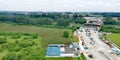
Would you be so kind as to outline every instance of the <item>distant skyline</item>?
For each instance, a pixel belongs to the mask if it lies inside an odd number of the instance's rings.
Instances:
[[[120,12],[120,0],[0,0],[0,11],[36,11],[40,12],[38,11],[49,12]]]

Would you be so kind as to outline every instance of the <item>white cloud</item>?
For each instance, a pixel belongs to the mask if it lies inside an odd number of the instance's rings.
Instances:
[[[0,0],[0,10],[15,11],[75,11],[79,12],[83,11],[87,11],[91,12],[89,11],[95,12],[93,11],[97,12],[101,12],[105,11],[110,12],[120,12],[120,3],[119,5],[120,0]]]

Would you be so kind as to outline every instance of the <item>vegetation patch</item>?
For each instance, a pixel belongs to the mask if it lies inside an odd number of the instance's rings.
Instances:
[[[79,41],[79,40],[78,36],[74,35],[73,34],[73,38],[74,42],[78,43]]]
[[[108,34],[102,34],[102,36],[105,40],[109,41],[107,37],[105,36]]]
[[[36,50],[40,50],[40,40],[37,34],[23,33],[18,32],[20,33],[15,32],[17,33],[13,32],[3,32],[1,33],[0,34],[0,52],[1,60],[15,60],[13,59],[17,60],[24,59],[22,60],[29,58],[27,57],[31,57],[33,56],[29,53],[27,52],[32,52],[32,49],[35,48]],[[5,55],[4,57],[2,54],[2,53],[6,52],[4,51],[8,51]],[[26,57],[23,57],[25,52],[26,53],[27,53]],[[37,56],[34,56],[34,58],[37,58]],[[38,49],[36,49],[37,46]],[[37,53],[39,52],[34,52]],[[34,54],[33,52],[32,54]],[[24,50],[25,49],[27,50]]]
[[[111,25],[103,25],[101,29],[101,31],[106,32],[119,33],[120,33],[120,27],[119,26]]]
[[[33,39],[31,38],[35,38],[36,33],[38,35],[38,39],[37,40],[33,40],[33,41],[37,41],[35,42],[35,46],[34,44],[32,48],[31,46],[27,47],[28,44],[32,45],[31,44],[31,42],[30,43],[26,43],[25,47],[24,44],[22,47],[23,47],[25,48],[20,49],[21,50],[16,53],[21,53],[21,52],[25,53],[27,51],[23,52],[24,50],[22,49],[32,49],[37,52],[39,49],[40,51],[38,53],[40,52],[40,59],[38,59],[39,60],[41,59],[42,60],[51,60],[49,59],[54,60],[63,60],[61,59],[65,60],[69,60],[67,59],[71,60],[75,60],[78,58],[70,58],[66,57],[62,58],[52,58],[48,59],[50,58],[45,58],[46,51],[48,44],[70,44],[72,40],[68,39],[70,38],[65,38],[63,37],[63,33],[64,31],[68,31],[69,33],[69,37],[71,33],[71,30],[70,29],[66,29],[52,28],[47,28],[41,27],[31,26],[17,25],[8,24],[4,23],[0,23],[0,32],[18,32],[16,33],[23,32],[33,34],[35,34],[34,36],[30,37],[21,36],[16,39],[15,37],[15,39],[13,38],[9,40],[8,41],[8,42],[12,42],[12,41],[16,43],[17,43],[21,44],[19,45],[20,47],[22,44],[23,43],[24,43],[28,41],[30,41]],[[0,49],[1,52],[2,50],[2,53],[0,53],[0,57],[1,55],[0,59],[3,55],[4,56],[8,55],[9,51]],[[21,40],[21,38],[26,40],[26,39],[28,40],[23,42],[22,40]],[[14,43],[9,43],[13,46]],[[22,42],[16,41],[20,39],[20,40]],[[13,53],[11,54],[15,54],[15,56],[18,54],[14,53]],[[16,48],[17,51],[17,49],[19,50],[19,48]],[[12,37],[14,36],[10,36],[8,37]],[[41,49],[40,47],[41,44]],[[27,33],[26,35],[28,35]],[[36,60],[38,60],[36,59],[34,59]],[[32,53],[32,50],[31,51]]]
[[[87,60],[85,56],[83,55],[85,54],[81,54],[81,56],[80,56],[82,60]]]

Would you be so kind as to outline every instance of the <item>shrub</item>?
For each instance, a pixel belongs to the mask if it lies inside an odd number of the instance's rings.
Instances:
[[[93,55],[87,55],[91,58],[93,58]]]
[[[21,47],[17,46],[14,48],[14,52],[15,51],[17,52],[21,50]]]
[[[7,42],[6,38],[0,38],[0,44],[3,44]]]
[[[18,45],[14,43],[6,43],[8,44],[3,44],[2,47],[2,49],[5,49],[9,51],[16,51],[16,48]]]
[[[15,53],[10,53],[8,54],[1,59],[3,60],[16,60],[17,58]]]
[[[21,41],[19,44],[19,46],[23,47],[23,48],[31,46],[34,44],[33,41],[29,41],[25,40],[26,41]]]
[[[34,38],[32,39],[35,39],[39,37],[37,36],[39,35],[35,34],[31,36]]]
[[[68,31],[64,31],[63,33],[63,37],[68,38],[69,36],[69,32]]]
[[[15,35],[17,36],[12,35],[11,38],[12,39],[19,39],[21,37],[19,35]]]
[[[0,46],[0,53],[4,51],[3,50]]]

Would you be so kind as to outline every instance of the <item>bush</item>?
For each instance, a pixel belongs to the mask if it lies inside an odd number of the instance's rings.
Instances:
[[[0,53],[4,51],[3,50],[0,46]]]
[[[15,35],[17,36],[12,35],[11,38],[12,39],[19,39],[21,37],[19,35]]]
[[[8,54],[1,59],[3,60],[17,60],[16,54],[15,53],[11,53],[9,54]]]
[[[14,48],[14,52],[15,51],[17,52],[21,50],[21,47],[17,46]]]
[[[4,49],[10,51],[18,51],[17,45],[18,47],[18,45],[14,43],[6,43],[8,44],[4,44],[2,45],[2,49]],[[20,50],[20,49],[19,48],[19,50]]]
[[[35,34],[31,36],[34,38],[32,39],[35,39],[39,37],[37,36],[39,35]]]
[[[41,51],[36,48],[32,49],[33,48],[26,48],[24,49],[21,51],[19,51],[21,52],[17,54],[13,53],[10,53],[3,57],[2,60],[41,60],[40,54],[41,56],[40,52]]]
[[[21,41],[19,44],[19,46],[24,47],[22,48],[28,47],[34,45],[34,42],[33,41],[29,41],[25,40],[26,41]]]
[[[69,32],[68,31],[64,31],[63,33],[63,37],[68,38],[69,36]]]
[[[7,42],[6,38],[0,38],[0,44],[3,44]]]
[[[29,36],[31,34],[27,33],[24,33],[25,36]]]
[[[93,58],[93,55],[87,55],[91,58]]]

